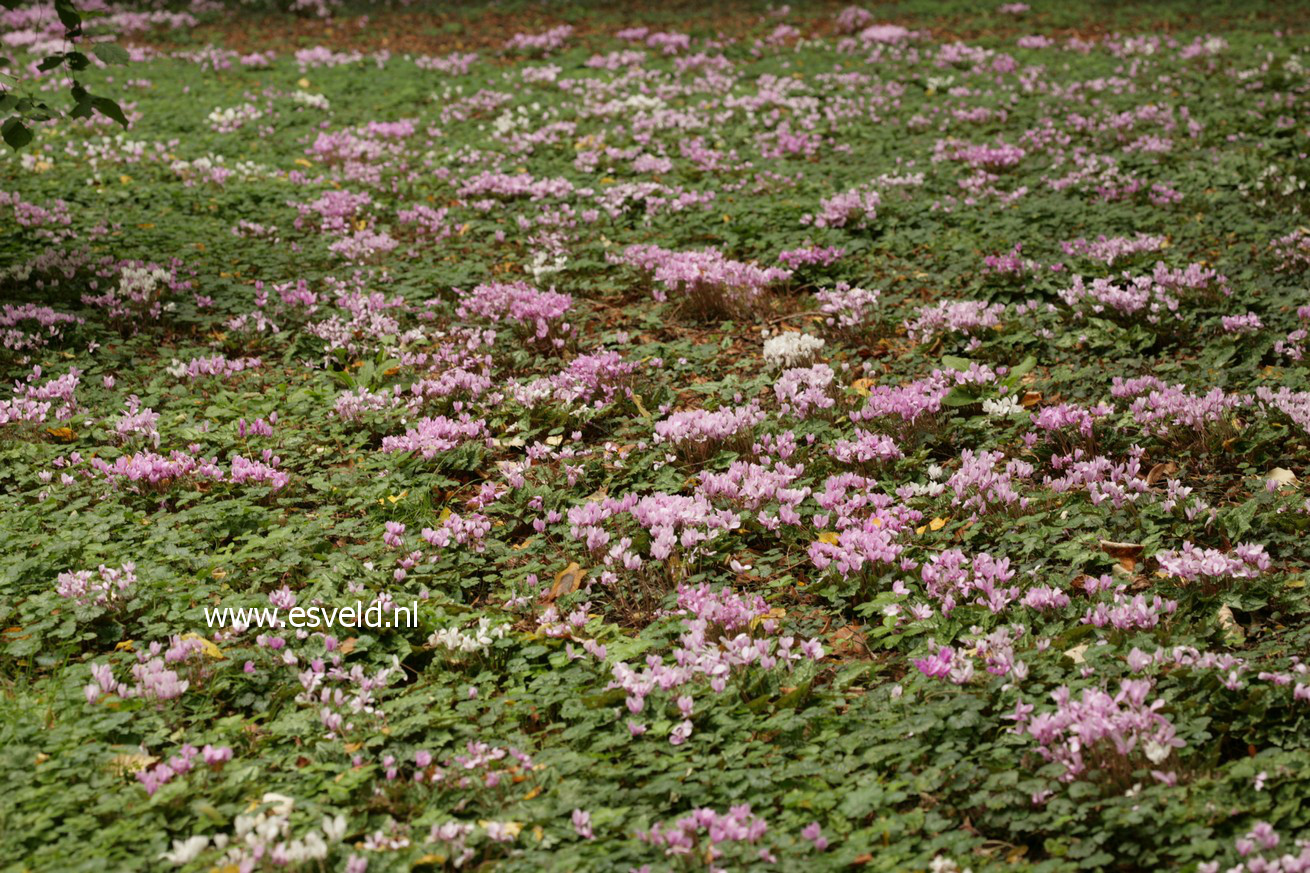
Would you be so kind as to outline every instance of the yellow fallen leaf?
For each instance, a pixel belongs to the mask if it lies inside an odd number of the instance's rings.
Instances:
[[[839,534],[835,531],[824,531],[818,535],[818,541],[831,545],[837,545],[839,542]]]
[[[1225,641],[1231,645],[1240,644],[1245,638],[1244,631],[1235,619],[1231,607],[1225,604],[1221,606],[1217,613],[1216,619],[1224,635]]]
[[[65,443],[72,442],[76,436],[75,432],[70,427],[62,427],[58,428],[51,428],[47,429],[47,433],[56,441]]]
[[[1285,487],[1294,486],[1297,481],[1295,473],[1289,469],[1280,467],[1274,467],[1267,475],[1267,481],[1274,482],[1276,490],[1281,490]]]
[[[111,759],[108,763],[108,768],[121,776],[128,776],[145,769],[158,761],[158,757],[141,754],[121,754]]]
[[[201,643],[202,649],[207,656],[216,660],[223,659],[225,657],[219,647],[211,641],[195,633],[182,634],[181,639],[186,640],[197,640]]]
[[[115,644],[115,651],[127,651],[129,652],[134,651],[134,640],[125,640]]]
[[[303,77],[297,81],[297,86],[302,89],[307,89],[312,86],[310,82],[307,78]]]
[[[765,620],[780,620],[786,617],[786,610],[780,607],[773,607],[766,614],[758,616],[750,620],[749,629],[753,631]]]
[[[522,829],[522,823],[510,821],[508,822],[494,822],[490,820],[479,820],[478,825],[485,829],[490,825],[494,824],[498,824],[502,827],[503,832],[516,839]]]
[[[940,530],[947,524],[947,519],[940,517],[936,517],[931,520],[928,526],[930,530],[935,532]]]

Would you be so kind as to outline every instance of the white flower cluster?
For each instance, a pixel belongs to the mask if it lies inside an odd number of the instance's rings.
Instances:
[[[510,626],[506,623],[493,628],[489,619],[484,617],[479,620],[477,627],[466,633],[456,628],[450,628],[433,633],[427,641],[430,646],[442,646],[453,651],[467,653],[482,652],[489,648],[495,639],[504,638]]]
[[[175,160],[170,163],[169,169],[185,182],[207,181],[222,185],[231,177],[242,181],[254,178],[271,177],[275,174],[266,166],[250,161],[238,161],[228,166],[223,155],[208,154],[190,161],[182,160]]]
[[[825,344],[823,339],[796,332],[785,332],[767,339],[764,344],[763,355],[767,366],[785,369],[798,367],[813,361]]]
[[[930,481],[925,483],[915,482],[907,483],[901,487],[906,493],[913,497],[937,497],[944,493],[947,487],[945,483],[941,481],[946,475],[946,471],[939,465],[933,464],[928,466],[927,471]]]
[[[326,111],[330,108],[330,103],[324,94],[315,94],[301,90],[297,90],[291,94],[291,99],[296,103],[311,108]]]
[[[212,837],[212,847],[218,850],[228,850],[213,866],[225,869],[251,869],[266,856],[279,866],[326,860],[329,853],[329,844],[340,843],[348,829],[345,816],[323,817],[320,830],[312,830],[300,839],[290,839],[290,818],[295,802],[292,798],[270,792],[263,796],[262,803],[270,808],[253,815],[237,815],[234,821],[233,834],[217,834]],[[161,854],[160,858],[178,866],[187,865],[211,847],[211,837],[197,834],[186,840],[174,840],[172,850]]]
[[[251,103],[244,103],[236,106],[225,108],[219,107],[210,112],[207,118],[213,131],[221,133],[229,133],[239,129],[245,125],[264,117],[264,112]]]
[[[982,407],[985,413],[992,417],[1007,417],[1022,413],[1023,409],[1019,401],[1014,395],[996,399],[987,399],[982,402]]]
[[[146,300],[156,291],[161,283],[166,283],[170,276],[169,272],[161,268],[148,269],[144,267],[126,267],[121,271],[118,292],[129,299],[138,300]]]
[[[544,276],[560,272],[567,266],[568,260],[567,255],[559,254],[553,258],[545,251],[539,251],[534,254],[532,262],[527,271],[532,275],[534,282],[538,282]]]

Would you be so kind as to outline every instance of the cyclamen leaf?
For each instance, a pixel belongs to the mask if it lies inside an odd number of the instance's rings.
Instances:
[[[943,405],[954,407],[958,407],[967,406],[979,402],[978,397],[961,386],[954,386],[942,401]]]
[[[941,360],[942,364],[947,367],[962,372],[967,372],[972,363],[969,359],[950,355],[945,355]]]
[[[1017,380],[1030,372],[1035,368],[1037,361],[1035,356],[1029,355],[1022,360],[1021,363],[1010,369],[1007,378]]]

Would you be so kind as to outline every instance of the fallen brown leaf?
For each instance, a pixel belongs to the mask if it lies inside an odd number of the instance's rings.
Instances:
[[[576,562],[572,562],[556,575],[554,581],[545,598],[549,601],[553,601],[560,597],[577,591],[581,586],[582,581],[588,574]]]

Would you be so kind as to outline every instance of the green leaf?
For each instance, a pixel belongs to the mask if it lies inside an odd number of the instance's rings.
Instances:
[[[969,405],[978,402],[978,398],[973,394],[960,386],[955,386],[942,401],[944,405],[952,407],[960,407]]]
[[[60,21],[64,26],[69,35],[81,35],[81,17],[71,0],[55,0],[55,9]]]
[[[30,143],[33,137],[31,130],[19,118],[11,117],[0,128],[0,132],[6,144],[16,151],[24,147]]]
[[[941,363],[948,368],[963,372],[968,372],[972,362],[968,359],[950,355],[946,355],[941,359]]]
[[[117,102],[109,98],[103,97],[92,97],[91,102],[92,106],[102,114],[110,118],[125,128],[128,126],[128,122],[121,108]]]
[[[1011,369],[1006,377],[1017,379],[1032,371],[1035,367],[1037,362],[1035,356],[1030,355],[1024,358],[1022,362]]]
[[[93,52],[98,59],[107,64],[126,65],[130,59],[128,52],[120,46],[114,43],[98,43],[93,48]]]

